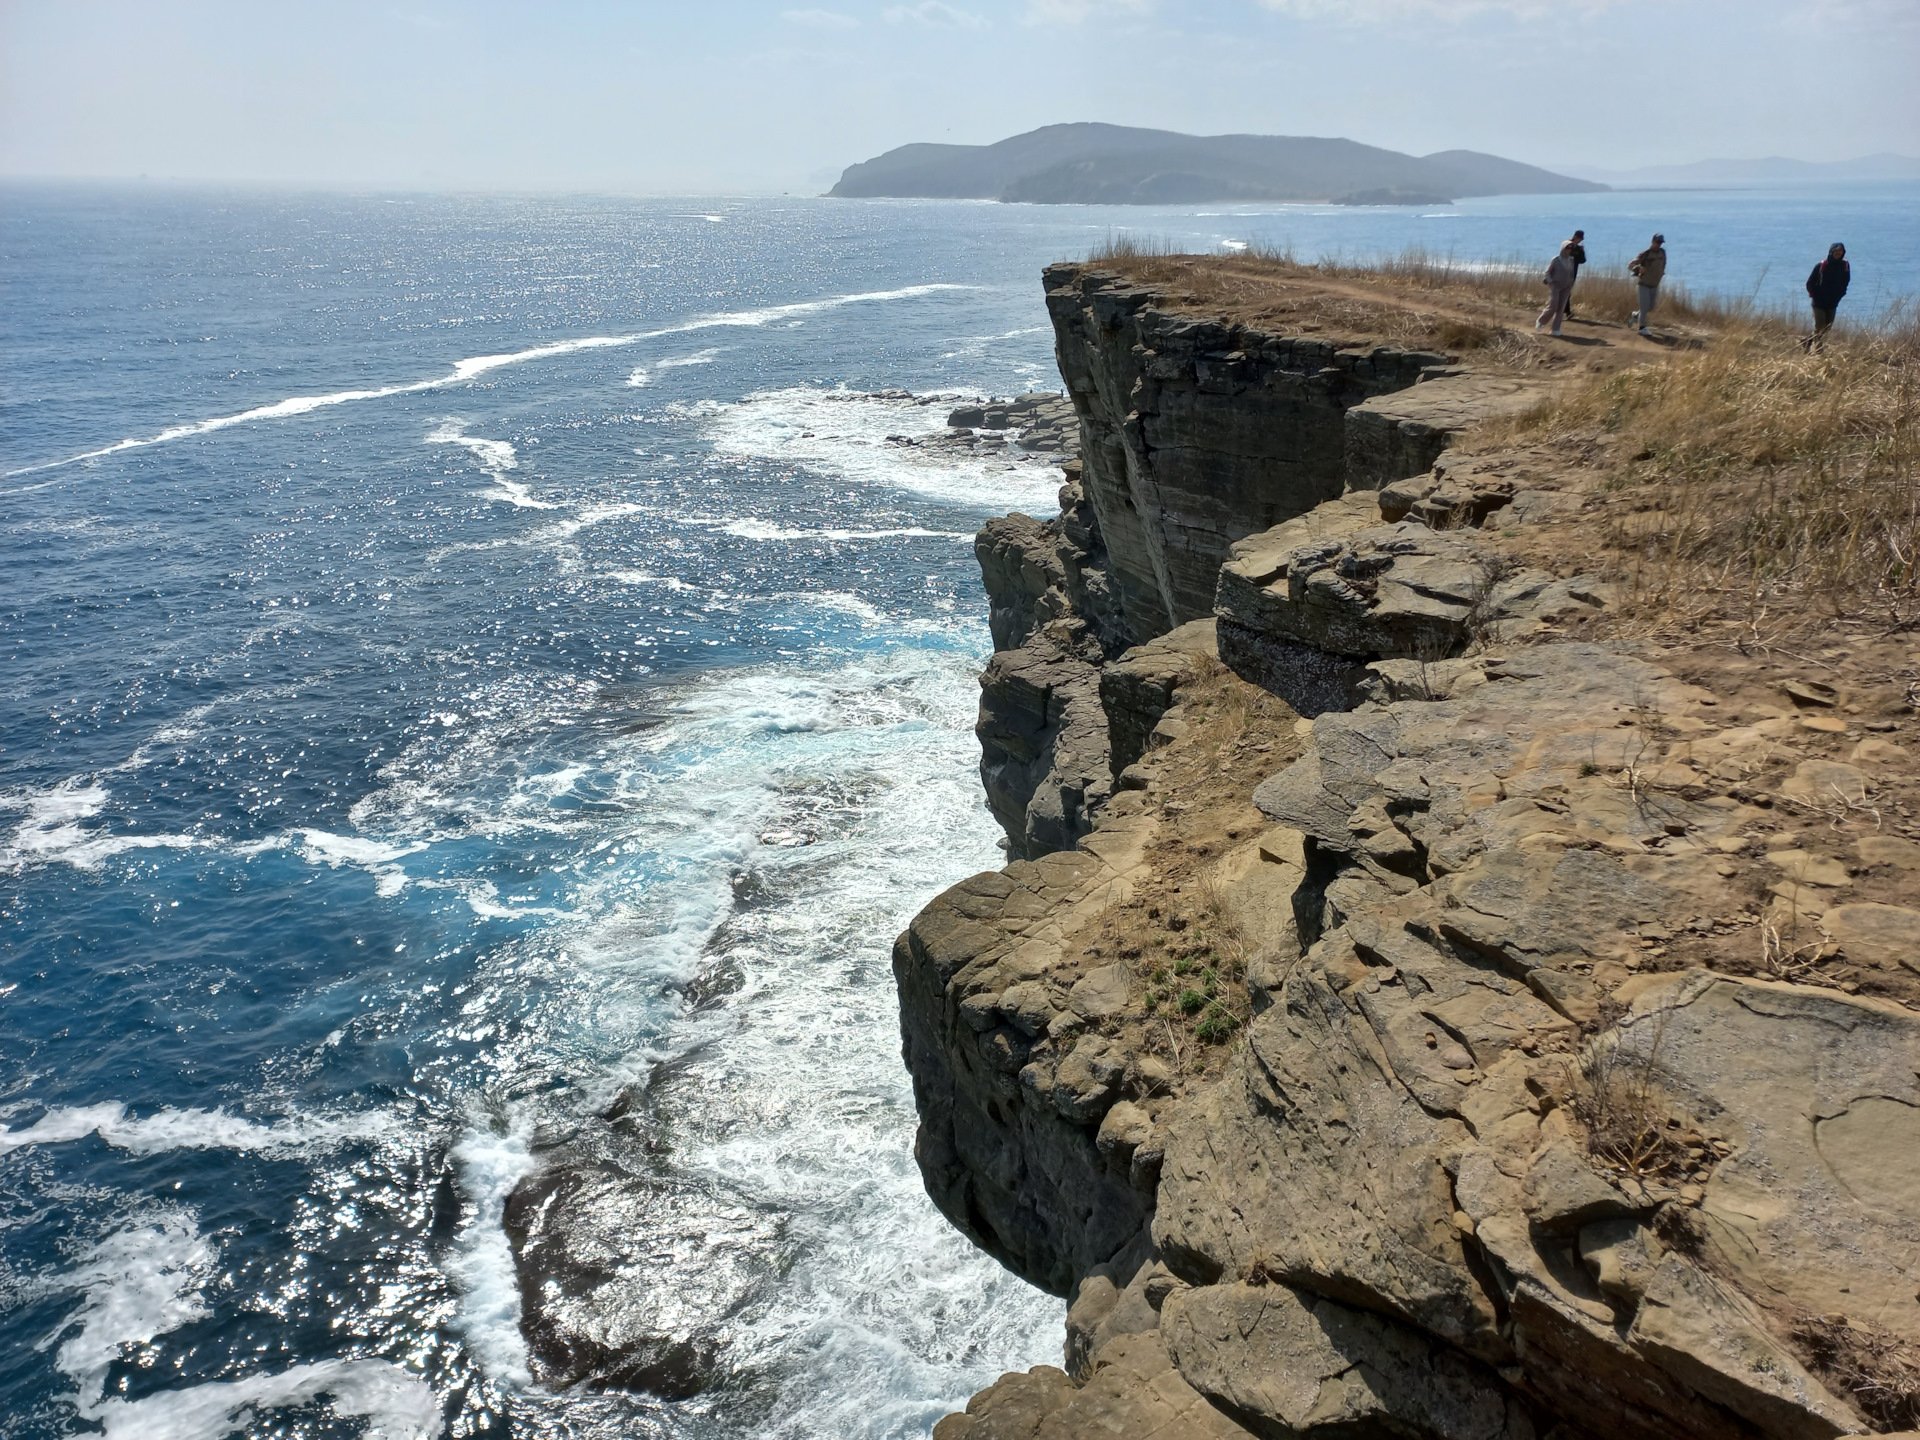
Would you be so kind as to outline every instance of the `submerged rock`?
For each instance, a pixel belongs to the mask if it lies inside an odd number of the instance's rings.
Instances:
[[[770,1218],[688,1184],[632,1174],[607,1161],[563,1160],[519,1183],[507,1203],[504,1224],[513,1250],[522,1303],[521,1328],[541,1384],[633,1391],[681,1400],[702,1393],[726,1374],[727,1318],[758,1288],[776,1279],[776,1227]]]

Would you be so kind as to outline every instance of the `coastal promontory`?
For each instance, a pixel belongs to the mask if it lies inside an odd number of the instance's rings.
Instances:
[[[997,649],[981,680],[982,771],[1009,860],[934,899],[895,945],[903,1045],[920,1115],[916,1157],[938,1207],[988,1254],[1068,1302],[1062,1364],[1006,1376],[936,1427],[936,1440],[1239,1440],[1795,1440],[1908,1431],[1920,1422],[1920,691],[1913,463],[1913,336],[1888,333],[1803,356],[1768,322],[1675,302],[1656,341],[1624,325],[1629,299],[1599,282],[1583,296],[1578,345],[1532,335],[1519,281],[1400,272],[1376,277],[1238,258],[1120,256],[1048,269],[1044,292],[1081,441],[1053,516],[996,519],[977,539]]]

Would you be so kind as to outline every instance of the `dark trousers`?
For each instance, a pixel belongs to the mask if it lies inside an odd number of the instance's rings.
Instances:
[[[1811,351],[1823,348],[1826,335],[1834,324],[1836,312],[1835,308],[1824,308],[1815,303],[1812,308],[1814,319],[1814,329],[1806,344]]]

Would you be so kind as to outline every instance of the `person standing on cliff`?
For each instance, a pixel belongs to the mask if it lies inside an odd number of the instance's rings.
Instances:
[[[1666,272],[1667,255],[1664,249],[1664,234],[1655,233],[1648,248],[1642,251],[1630,264],[1629,268],[1637,283],[1638,309],[1633,313],[1632,321],[1642,336],[1652,335],[1647,322],[1657,302],[1659,286]]]
[[[1552,336],[1560,336],[1578,266],[1573,256],[1577,247],[1573,239],[1562,244],[1559,252],[1549,264],[1543,278],[1549,289],[1548,303],[1537,318],[1534,329],[1538,331],[1542,325],[1550,324]]]
[[[1823,350],[1827,333],[1833,325],[1838,304],[1847,292],[1850,281],[1850,266],[1845,257],[1845,245],[1838,242],[1831,245],[1826,258],[1814,267],[1807,280],[1805,288],[1811,302],[1814,320],[1814,331],[1803,343],[1803,348],[1813,352]]]
[[[1587,256],[1584,246],[1584,229],[1576,229],[1567,243],[1572,247],[1572,257],[1575,280],[1581,266],[1587,263]],[[1564,318],[1570,321],[1574,319],[1570,287],[1564,311]]]

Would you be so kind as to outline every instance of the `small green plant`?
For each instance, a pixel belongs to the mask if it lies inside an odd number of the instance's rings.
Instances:
[[[1208,1005],[1195,1027],[1195,1035],[1205,1043],[1216,1044],[1224,1042],[1239,1028],[1240,1021],[1220,1002],[1214,1001]]]
[[[1190,1015],[1196,1014],[1208,1005],[1210,997],[1199,989],[1189,988],[1181,992],[1178,998],[1178,1007],[1183,1014]]]

